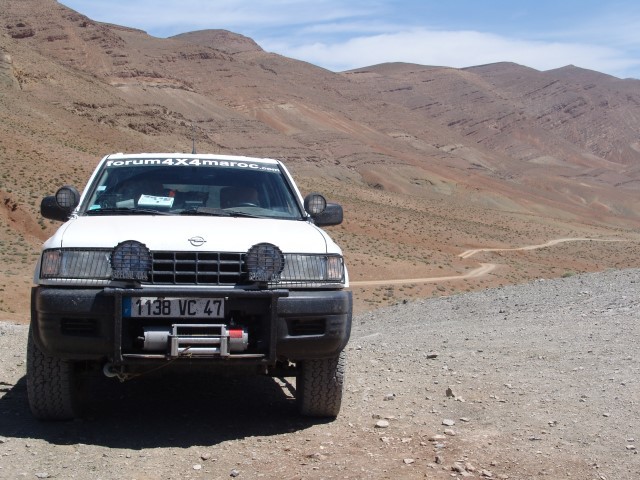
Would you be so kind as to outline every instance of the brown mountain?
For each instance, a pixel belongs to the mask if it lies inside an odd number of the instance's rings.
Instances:
[[[227,31],[207,30],[160,39],[135,29],[96,22],[52,0],[0,0],[0,259],[3,278],[0,282],[0,312],[24,318],[30,276],[39,244],[55,227],[38,216],[39,199],[66,182],[82,187],[97,161],[106,153],[118,151],[190,151],[193,135],[199,151],[276,157],[287,162],[306,190],[321,190],[346,207],[346,222],[332,233],[345,248],[353,280],[377,278],[414,278],[461,274],[476,267],[479,260],[502,265],[486,278],[458,282],[356,290],[359,306],[392,302],[404,297],[452,291],[578,271],[637,265],[640,216],[640,80],[624,80],[571,66],[543,72],[508,62],[462,69],[404,64],[386,64],[340,73],[263,51],[253,40]],[[530,252],[486,253],[464,260],[457,255],[473,247],[516,247],[562,237],[621,238],[632,242],[578,242]]]

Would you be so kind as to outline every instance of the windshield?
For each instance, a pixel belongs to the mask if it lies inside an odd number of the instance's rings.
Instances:
[[[223,166],[234,162],[221,162],[192,159],[185,161],[177,159],[130,159],[126,161],[107,161],[92,186],[80,212],[89,215],[172,214],[239,216],[296,219],[303,218],[295,196],[284,175],[276,165],[251,164],[251,169],[244,164],[237,166]]]

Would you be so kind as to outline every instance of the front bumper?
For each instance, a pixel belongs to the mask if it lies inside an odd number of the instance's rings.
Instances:
[[[346,345],[350,336],[352,313],[351,292],[340,290],[308,291],[278,290],[252,290],[232,289],[216,291],[172,289],[157,290],[108,288],[104,289],[38,287],[32,289],[32,327],[34,338],[40,349],[55,357],[71,360],[100,360],[122,365],[165,361],[169,358],[166,352],[145,352],[135,345],[142,327],[154,328],[156,323],[164,327],[173,324],[205,322],[199,319],[181,319],[143,320],[124,317],[122,308],[123,298],[130,296],[179,297],[186,298],[209,297],[224,297],[227,308],[226,318],[216,321],[221,324],[238,326],[250,332],[247,351],[222,358],[215,355],[194,359],[200,362],[218,362],[226,360],[246,364],[274,365],[279,360],[293,361],[331,357],[337,355]]]

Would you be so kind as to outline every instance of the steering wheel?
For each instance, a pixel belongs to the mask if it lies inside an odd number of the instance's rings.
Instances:
[[[258,205],[254,203],[248,202],[242,202],[235,205],[233,206],[236,207],[258,207]]]

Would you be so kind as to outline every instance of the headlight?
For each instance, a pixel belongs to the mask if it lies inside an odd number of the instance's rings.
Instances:
[[[120,243],[115,247],[111,256],[112,275],[113,279],[120,280],[128,280],[147,281],[152,268],[152,258],[150,250],[143,244],[137,241],[129,240]]]
[[[249,280],[259,282],[264,282],[279,281],[279,276],[283,269],[284,263],[283,255],[279,248],[274,245],[267,243],[261,243],[251,247],[247,253],[245,260],[249,276]]]
[[[111,275],[111,270],[109,260],[109,256],[112,250],[91,249],[93,250],[69,248],[67,249],[53,249],[45,250],[42,255],[40,270],[40,278],[44,280],[49,280],[56,283],[77,284],[95,280],[100,281],[109,279]]]
[[[344,283],[344,265],[343,258],[338,255],[315,255],[289,254],[285,256],[285,266],[281,276],[282,282],[311,283]]]
[[[313,217],[314,217],[320,214],[326,209],[327,205],[326,199],[322,195],[315,193],[307,195],[304,200],[304,206],[305,210]]]
[[[79,192],[73,187],[69,186],[64,186],[57,191],[55,195],[56,202],[59,207],[70,212],[78,205],[80,196]]]

